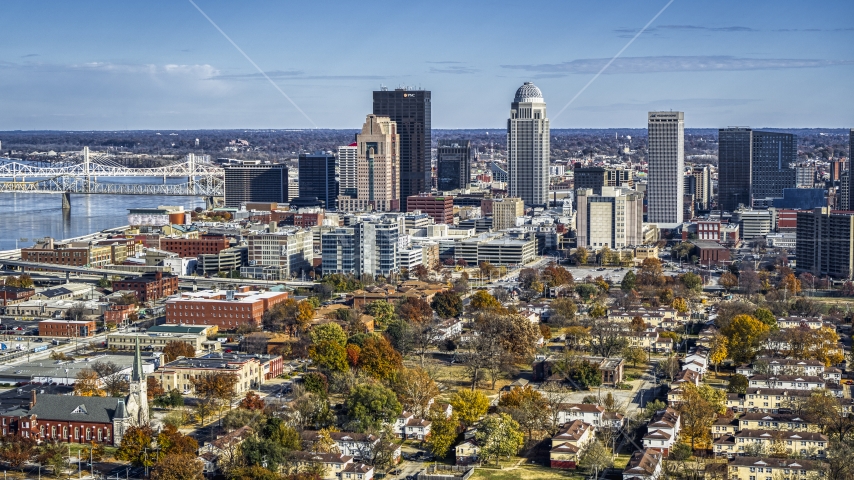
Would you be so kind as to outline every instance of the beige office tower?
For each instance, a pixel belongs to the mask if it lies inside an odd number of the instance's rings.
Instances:
[[[525,82],[517,91],[511,106],[511,114],[507,124],[507,151],[509,180],[508,187],[510,196],[521,198],[527,206],[548,206],[549,182],[550,129],[546,111],[546,106],[541,91],[532,82]]]
[[[683,222],[684,154],[684,112],[648,112],[648,185],[647,190],[648,210],[647,215],[649,223],[677,224]]]
[[[576,208],[577,246],[596,249],[606,246],[613,249],[618,249],[630,246],[636,246],[643,243],[643,195],[633,190],[620,187],[611,187],[603,186],[601,195],[594,194],[593,189],[577,189],[576,194]]]
[[[524,215],[524,203],[522,199],[518,198],[505,198],[494,200],[492,205],[493,213],[493,220],[492,227],[493,231],[497,231],[511,228],[516,226],[516,218]]]
[[[352,199],[343,194],[339,200],[339,207],[345,211],[398,211],[400,203],[400,181],[399,136],[396,123],[387,117],[372,115],[368,115],[361,131],[356,137],[357,149],[356,176],[356,196]],[[345,186],[341,185],[341,193],[346,194]]]

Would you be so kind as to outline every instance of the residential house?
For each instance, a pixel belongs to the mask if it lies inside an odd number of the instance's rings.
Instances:
[[[296,467],[300,469],[305,469],[313,467],[317,465],[321,465],[325,468],[322,480],[341,480],[341,474],[349,465],[353,463],[353,457],[337,453],[316,453],[300,451],[296,451],[291,454]]]
[[[372,480],[374,477],[374,466],[364,464],[348,463],[339,475],[340,480]]]
[[[580,420],[575,421],[565,424],[555,436],[551,439],[550,464],[552,468],[572,469],[576,468],[577,461],[580,453],[591,441],[595,441],[595,433],[596,427]]]
[[[479,453],[480,449],[477,443],[474,439],[467,439],[455,446],[455,464],[464,466],[474,464],[479,462]]]
[[[680,419],[680,412],[668,406],[666,409],[657,411],[653,416],[647,426],[648,433],[643,439],[643,445],[647,448],[654,448],[662,451],[665,455],[669,454],[669,450],[675,442],[681,428]]]
[[[623,472],[623,480],[657,480],[661,474],[663,454],[658,450],[651,448],[645,448],[647,449],[635,451],[629,461]]]
[[[580,420],[586,423],[597,427],[602,425],[603,417],[605,412],[605,408],[599,405],[579,403],[563,403],[559,405],[558,418],[558,423],[563,424],[572,422],[576,420]]]

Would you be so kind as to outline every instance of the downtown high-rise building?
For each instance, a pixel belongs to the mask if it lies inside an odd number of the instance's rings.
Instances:
[[[620,249],[630,246],[643,244],[643,195],[629,188],[605,186],[598,195],[590,188],[576,189],[576,220],[577,246],[597,249],[605,246],[615,249]]]
[[[447,191],[468,188],[470,181],[472,153],[471,140],[440,140],[437,149],[437,186],[439,191]]]
[[[397,125],[397,132],[400,136],[399,155],[400,160],[399,193],[401,211],[406,211],[406,198],[420,193],[429,193],[432,187],[431,146],[431,91],[406,89],[399,88],[394,90],[383,89],[373,92],[373,115],[387,117]]]
[[[259,161],[241,161],[224,166],[225,200],[225,206],[237,208],[248,202],[256,202],[285,203],[289,202],[288,181],[288,168],[282,164],[263,164]]]
[[[319,151],[311,154],[300,154],[298,162],[299,197],[303,199],[315,198],[322,201],[326,209],[337,209],[337,200],[339,188],[339,181],[335,155],[330,152]]]
[[[687,178],[694,179],[685,185],[690,184],[691,188],[685,188],[684,194],[693,194],[696,208],[703,211],[708,211],[711,206],[711,198],[712,186],[710,169],[708,165],[696,165],[692,167]]]
[[[540,89],[531,82],[526,82],[516,91],[507,125],[507,162],[509,177],[508,186],[509,196],[521,198],[527,206],[548,206],[550,142],[550,127],[546,112],[546,106]]]
[[[357,181],[358,175],[357,163],[358,159],[358,144],[354,142],[346,146],[338,146],[337,159],[339,178],[339,195],[352,198],[356,198],[358,185]]]
[[[673,224],[682,222],[684,213],[684,112],[648,112],[648,184],[646,193],[648,201],[648,222]]]
[[[346,211],[397,211],[400,207],[399,177],[400,173],[399,152],[399,136],[396,129],[396,124],[387,117],[368,115],[360,133],[356,137],[356,163],[355,196],[352,195],[352,188],[349,181],[341,185],[342,193],[338,198],[339,209]]]
[[[719,148],[718,157],[719,165],[718,198],[719,208],[725,211],[734,212],[741,205],[748,207],[770,205],[772,199],[783,198],[783,189],[796,187],[796,172],[791,165],[797,158],[797,141],[795,135],[791,134],[753,130],[746,127],[731,127],[719,130]]]
[[[850,201],[853,196],[851,192],[854,192],[854,175],[851,174],[851,170],[854,169],[854,127],[849,132],[849,155],[848,166],[847,191],[848,193],[846,201],[842,204],[842,208],[849,210],[854,210],[854,201]]]
[[[333,231],[321,233],[322,275],[337,273],[352,274],[358,276],[365,274],[376,276],[386,276],[401,271],[399,258],[401,229],[399,221],[394,218],[382,218],[357,222],[352,225],[337,228]]]

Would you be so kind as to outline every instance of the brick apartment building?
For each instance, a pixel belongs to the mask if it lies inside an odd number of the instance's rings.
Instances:
[[[288,299],[288,292],[260,292],[251,290],[250,287],[241,287],[237,290],[185,292],[181,297],[168,300],[166,304],[166,323],[180,323],[192,325],[217,325],[220,329],[233,330],[242,325],[260,326],[264,313],[275,305]]]
[[[93,335],[96,330],[96,323],[92,321],[50,320],[39,321],[39,335],[50,337],[66,337],[70,338],[79,337],[88,337]]]
[[[104,321],[106,324],[117,325],[124,323],[130,316],[138,311],[137,305],[125,305],[112,303],[104,313]]]
[[[154,272],[135,277],[114,281],[112,286],[114,291],[128,290],[134,292],[139,300],[143,302],[156,300],[173,294],[178,291],[178,277],[160,272]]]
[[[160,249],[166,251],[176,253],[181,257],[196,257],[202,254],[216,254],[230,246],[228,237],[219,235],[205,235],[200,238],[195,239],[191,238],[162,238],[160,241]]]
[[[407,197],[407,212],[413,212],[417,210],[430,216],[438,224],[453,224],[453,206],[454,198],[451,196],[443,196],[425,195],[415,195]]]
[[[112,261],[113,251],[110,245],[98,246],[83,242],[57,243],[51,238],[47,238],[44,242],[40,242],[32,247],[21,249],[21,257],[22,261],[68,266],[85,266],[96,267],[109,265]]]

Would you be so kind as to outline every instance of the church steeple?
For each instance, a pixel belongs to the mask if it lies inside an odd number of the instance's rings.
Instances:
[[[138,336],[136,339],[135,352],[133,366],[132,370],[131,381],[135,381],[138,382],[143,380],[143,374],[141,356],[139,341]]]
[[[136,425],[147,425],[149,422],[148,401],[147,396],[147,380],[143,372],[139,340],[137,336],[136,341],[134,357],[129,387],[129,394],[126,402],[126,409],[132,423]]]

